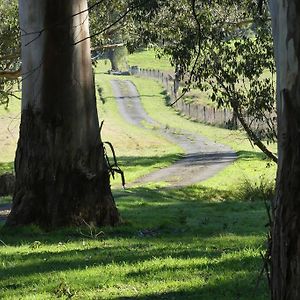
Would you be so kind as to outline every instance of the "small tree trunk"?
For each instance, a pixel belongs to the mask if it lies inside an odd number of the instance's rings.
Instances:
[[[116,50],[114,47],[113,49],[109,49],[108,52],[108,57],[110,61],[111,65],[111,70],[114,71],[119,71],[118,60],[117,62],[116,55],[115,50]]]
[[[114,71],[120,71],[122,68],[122,64],[123,66],[126,62],[126,53],[127,51],[125,46],[121,46],[123,47],[117,47],[109,49],[107,54],[111,64],[111,69]]]
[[[23,81],[22,110],[19,141],[15,160],[16,182],[12,210],[7,221],[7,225],[23,225],[32,223],[47,227],[53,227],[79,224],[85,222],[100,225],[113,225],[119,222],[119,216],[110,190],[109,175],[104,157],[103,146],[100,138],[90,55],[90,44],[89,39],[75,45],[76,41],[89,37],[88,21],[87,4],[87,0],[20,0],[20,26],[22,30],[22,63]]]
[[[277,100],[278,122],[278,149],[279,157],[277,177],[277,185],[276,196],[273,202],[273,212],[274,216],[272,232],[271,268],[272,300],[291,300],[300,299],[300,183],[300,80],[300,4],[298,0],[272,0],[270,6],[272,15],[273,31],[277,69]]]

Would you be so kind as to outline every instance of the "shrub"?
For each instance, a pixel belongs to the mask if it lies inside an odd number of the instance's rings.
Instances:
[[[271,201],[275,194],[275,179],[271,180],[264,177],[261,177],[259,181],[255,182],[251,181],[248,179],[246,179],[242,182],[237,191],[237,195],[239,199],[249,201],[256,201],[260,200],[265,201]]]

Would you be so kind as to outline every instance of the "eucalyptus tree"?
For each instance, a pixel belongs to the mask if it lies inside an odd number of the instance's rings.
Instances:
[[[276,196],[273,205],[273,216],[274,214],[272,236],[271,266],[272,300],[288,300],[300,298],[300,236],[299,232],[300,216],[300,188],[299,184],[300,174],[300,140],[299,136],[300,128],[300,76],[299,72],[300,52],[300,6],[298,0],[272,0],[270,3],[272,17],[275,52],[277,71],[277,99],[278,121],[278,148],[279,158],[277,178]]]
[[[101,225],[113,225],[119,222],[119,216],[110,190],[109,171],[104,158],[104,148],[101,139],[94,91],[90,50],[87,0],[19,0],[20,25],[22,32],[22,75],[23,79],[20,136],[15,160],[16,182],[12,210],[7,220],[7,225],[23,225],[32,223],[47,227],[53,227],[85,223]]]

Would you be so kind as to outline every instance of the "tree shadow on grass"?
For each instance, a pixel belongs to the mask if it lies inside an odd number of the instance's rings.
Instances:
[[[166,238],[171,237],[191,237],[195,236],[205,238],[218,235],[235,234],[240,236],[255,235],[263,235],[266,231],[267,216],[264,203],[260,201],[241,201],[236,191],[221,190],[198,185],[177,189],[157,187],[137,187],[124,190],[115,190],[114,193],[116,202],[124,221],[122,225],[113,228],[109,227],[103,229],[108,238],[130,237],[137,236],[140,231],[148,230],[149,234],[145,233],[145,237],[150,236]],[[75,241],[83,238],[76,228],[69,228],[52,232],[45,232],[33,226],[25,228],[0,228],[0,238],[7,244],[14,246],[24,243],[31,243],[38,240],[49,245],[68,240]],[[90,229],[86,227],[82,229],[88,236]],[[141,163],[148,164],[143,161]]]
[[[138,296],[122,297],[122,290],[118,299],[194,299],[266,299],[266,284],[264,277],[257,290],[255,285],[259,273],[261,262],[259,257],[255,256],[222,258],[222,253],[212,253],[207,257],[207,251],[200,251],[188,254],[180,252],[171,254],[161,249],[150,250],[143,248],[139,251],[118,247],[111,247],[104,249],[99,247],[90,249],[65,251],[58,253],[29,253],[24,257],[18,257],[25,263],[6,267],[0,272],[0,280],[3,289],[15,289],[14,278],[23,278],[22,283],[19,288],[21,289],[28,284],[40,283],[40,275],[46,280],[53,276],[53,273],[61,272],[76,271],[76,280],[84,279],[85,289],[94,289],[95,280],[87,277],[86,270],[90,268],[102,270],[99,281],[110,285],[127,284],[134,285],[135,283],[149,285],[155,285],[160,281],[170,280],[174,282],[178,281],[182,282],[182,288],[171,292],[156,292],[146,295]],[[122,276],[116,280],[112,278],[112,270],[117,267]],[[188,274],[195,274],[191,277],[199,281],[199,286],[187,284],[190,279]],[[11,261],[14,257],[8,256],[3,258]],[[173,259],[175,263],[168,265],[169,259]],[[207,260],[203,260],[206,256]]]
[[[260,220],[259,225],[264,222],[266,216],[263,202],[239,201],[240,194],[235,191],[222,190],[218,188],[209,188],[199,185],[195,185],[179,189],[148,187],[141,187],[131,188],[127,190],[118,190],[114,191],[116,201],[119,206],[122,217],[126,220],[126,225],[110,230],[112,234],[119,235],[130,236],[139,229],[144,228],[152,228],[156,229],[163,234],[167,234],[177,232],[191,233],[205,236],[213,234],[226,233],[248,234],[253,231],[260,234],[266,229],[258,228],[255,223],[251,223],[256,216]],[[181,156],[177,154],[172,154],[159,157],[136,157],[124,156],[119,158],[119,162],[121,166],[146,168],[156,164],[167,163],[171,163],[177,160]],[[10,243],[17,244],[19,240],[32,241],[36,233],[31,238],[31,233],[21,229],[16,229],[16,233],[8,237]],[[239,158],[249,160],[259,158],[264,154],[248,151],[240,151]],[[37,234],[49,238],[50,244],[52,235],[41,232]],[[242,222],[249,225],[248,228],[238,226]]]
[[[119,99],[136,99],[137,97],[137,96],[128,96],[124,95],[126,96],[116,97]],[[143,94],[138,96],[139,97],[144,98],[155,98],[158,96],[154,95],[147,95]],[[108,97],[103,97],[103,98],[105,101],[106,102],[108,100],[114,100],[117,98],[113,96],[106,96]],[[103,104],[105,107],[105,103]]]
[[[255,151],[237,151],[238,159],[250,161],[253,160],[269,160],[271,161],[264,153]]]
[[[213,235],[224,234],[236,234],[240,236],[245,236],[251,234],[258,235],[263,235],[266,231],[267,216],[264,203],[261,201],[239,201],[237,191],[231,191],[209,188],[199,185],[179,189],[138,187],[125,191],[118,190],[115,194],[117,204],[121,209],[121,213],[124,219],[130,223],[132,229],[151,228],[162,235],[175,235],[196,236],[205,238]]]
[[[266,216],[262,202],[241,202],[233,192],[196,185],[179,189],[174,189],[155,187],[138,187],[125,190],[117,190],[115,194],[116,202],[125,221],[123,225],[113,228],[102,228],[104,234],[97,239],[84,236],[89,234],[89,228],[83,228],[81,233],[75,227],[52,232],[45,232],[35,227],[19,228],[1,228],[0,239],[10,246],[23,246],[22,251],[8,252],[4,246],[0,248],[0,259],[5,264],[0,273],[0,287],[7,289],[16,289],[13,278],[21,278],[22,286],[16,288],[21,289],[32,283],[41,281],[40,277],[49,278],[58,272],[76,271],[76,278],[84,275],[85,289],[94,289],[94,281],[89,282],[85,276],[87,268],[96,268],[101,270],[101,280],[111,280],[112,284],[133,282],[149,284],[167,280],[184,282],[186,274],[196,274],[204,283],[200,288],[189,287],[164,293],[158,291],[150,294],[130,297],[122,297],[122,290],[118,299],[217,299],[216,294],[221,299],[266,299],[250,297],[247,289],[254,288],[256,278],[262,265],[259,255],[243,253],[244,249],[259,249],[265,230]],[[115,283],[111,278],[110,267],[118,269],[122,276]],[[265,295],[266,289],[264,284],[259,290],[259,295]],[[145,165],[152,162],[141,159],[140,164]],[[171,259],[175,262],[170,264],[164,263]],[[230,274],[231,278],[221,278]],[[211,281],[209,276],[216,276]],[[141,268],[136,266],[146,266]]]
[[[139,156],[120,156],[117,158],[120,166],[133,167],[141,167],[141,168],[145,167],[149,167],[158,164],[163,163],[167,164],[169,163],[173,163],[178,160],[181,156],[180,154],[168,154],[170,155],[165,155],[161,156],[157,155],[158,156],[147,156],[143,157]]]
[[[116,264],[121,266],[125,262],[129,265],[142,263],[146,263],[152,260],[185,260],[186,262],[183,266],[174,264],[170,267],[165,264],[154,265],[143,270],[141,270],[126,273],[127,278],[134,278],[142,276],[146,276],[153,272],[178,271],[183,268],[191,270],[206,270],[209,268],[218,269],[227,269],[233,271],[237,271],[244,267],[239,264],[233,264],[234,260],[240,261],[239,258],[217,262],[216,259],[220,258],[222,254],[226,253],[223,249],[217,249],[209,251],[202,249],[196,249],[192,250],[180,249],[175,250],[170,246],[170,251],[166,250],[166,246],[173,243],[169,241],[166,245],[155,248],[151,247],[147,244],[133,244],[131,248],[119,246],[101,247],[101,244],[97,247],[85,249],[78,249],[55,252],[50,251],[41,252],[37,249],[27,253],[3,254],[1,257],[3,261],[22,260],[23,264],[7,266],[0,272],[0,281],[18,276],[26,276],[38,273],[58,272],[72,270],[83,270],[89,267],[105,267],[112,264]],[[260,257],[245,257],[242,264],[253,266],[260,263]],[[199,258],[207,258],[211,262],[206,262],[199,261],[198,263],[193,260]]]
[[[266,287],[266,283],[264,278],[261,280],[260,285],[256,288],[255,280],[252,275],[248,274],[241,277],[237,275],[232,278],[224,279],[215,284],[205,284],[197,286],[193,286],[186,289],[182,288],[175,291],[167,292],[154,292],[150,294],[124,297],[118,297],[117,300],[210,300],[255,300],[265,300],[270,298],[270,294]]]
[[[90,268],[99,268],[101,272],[101,280],[108,280],[111,276],[110,267],[117,268],[122,275],[116,283],[126,284],[135,282],[149,284],[162,280],[181,281],[185,286],[186,279],[183,274],[196,274],[202,284],[200,288],[194,289],[189,286],[177,291],[166,293],[154,293],[150,295],[127,297],[121,297],[117,299],[202,299],[200,295],[206,299],[217,299],[208,297],[210,294],[219,296],[219,299],[235,299],[230,297],[234,295],[239,299],[251,299],[241,295],[248,296],[255,288],[255,283],[259,273],[261,261],[258,256],[233,257],[223,258],[224,252],[209,252],[205,250],[188,253],[180,251],[176,253],[166,251],[159,248],[150,250],[145,247],[129,249],[125,247],[108,247],[104,249],[100,247],[71,250],[59,252],[32,252],[25,255],[18,254],[3,256],[3,260],[9,261],[22,259],[23,263],[16,265],[12,264],[1,271],[0,278],[3,288],[15,288],[13,284],[14,278],[23,277],[23,286],[29,282],[34,285],[35,280],[40,281],[39,277],[33,277],[36,275],[48,278],[54,272],[76,271],[77,280],[87,275],[79,273]],[[259,288],[259,294],[264,294],[266,290],[264,281]],[[96,287],[89,286],[89,282],[85,277],[85,284],[87,289]],[[174,262],[167,265],[171,258]],[[227,286],[226,282],[231,282],[231,286]]]

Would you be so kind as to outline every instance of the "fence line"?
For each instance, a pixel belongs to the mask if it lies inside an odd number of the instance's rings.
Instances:
[[[182,98],[175,103],[173,107],[185,115],[196,121],[212,125],[229,128],[237,127],[237,122],[233,112],[225,108],[223,109],[218,109],[216,108],[193,103],[186,103]],[[173,75],[165,73],[161,71],[152,69],[145,69],[135,66],[130,67],[130,74],[135,75],[142,77],[155,79],[161,82],[163,86],[167,93],[168,99],[169,104],[173,103],[178,97],[177,92],[179,84],[175,79]]]

